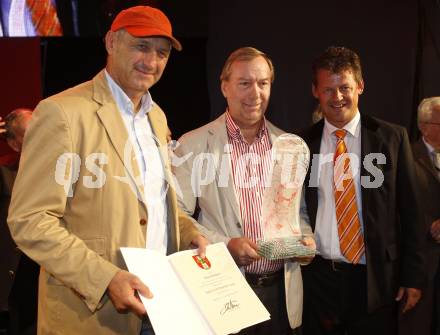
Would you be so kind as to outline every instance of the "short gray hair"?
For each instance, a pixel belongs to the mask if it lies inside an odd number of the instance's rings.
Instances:
[[[438,106],[440,106],[440,97],[431,97],[429,98],[423,99],[420,103],[418,107],[418,123],[428,122],[431,120],[433,107]]]

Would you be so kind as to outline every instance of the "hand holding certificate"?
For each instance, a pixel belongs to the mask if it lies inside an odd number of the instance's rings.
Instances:
[[[157,335],[180,334],[196,335],[227,334],[237,332],[241,329],[269,319],[270,315],[249,286],[223,243],[217,243],[207,247],[206,258],[200,258],[195,250],[184,251],[166,256],[151,250],[131,248],[121,248],[123,255],[128,267],[129,271],[137,275],[150,289],[154,296],[151,300],[140,297],[146,308],[154,329]]]

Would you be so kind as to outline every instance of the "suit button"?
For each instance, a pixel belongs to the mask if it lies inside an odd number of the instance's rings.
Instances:
[[[239,222],[236,223],[237,228],[241,228],[241,226]]]
[[[140,225],[144,226],[145,224],[146,226],[147,221],[144,219],[140,219],[140,223],[139,221]]]
[[[9,275],[12,279],[13,278],[15,274],[14,271],[10,270],[9,271]]]

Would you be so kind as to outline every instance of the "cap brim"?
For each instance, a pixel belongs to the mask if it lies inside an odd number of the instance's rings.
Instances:
[[[165,32],[158,29],[145,28],[133,27],[126,27],[122,28],[124,29],[131,35],[137,37],[164,37],[170,40],[172,45],[176,50],[180,51],[182,50],[182,46],[180,42],[175,38],[171,35]]]

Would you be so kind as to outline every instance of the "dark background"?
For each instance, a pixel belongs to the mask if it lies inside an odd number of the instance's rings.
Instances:
[[[254,46],[268,53],[275,64],[276,74],[269,110],[269,118],[286,131],[296,131],[311,123],[310,115],[316,104],[311,94],[311,61],[329,45],[346,46],[356,51],[361,57],[364,72],[365,90],[360,99],[360,111],[406,126],[415,136],[415,110],[422,97],[440,95],[440,59],[438,51],[440,35],[440,4],[436,1],[399,0],[334,2],[317,0],[308,2],[256,1],[211,1],[209,16],[209,34],[207,54],[208,78],[212,115],[217,115],[224,110],[223,99],[218,89],[218,79],[222,62],[233,49],[245,45]]]
[[[364,72],[365,90],[360,100],[360,111],[407,127],[413,140],[417,135],[415,118],[417,105],[422,98],[440,94],[440,0],[404,0],[333,2],[320,0],[301,2],[250,0],[188,0],[154,1],[169,17],[173,24],[174,33],[184,46],[183,52],[173,52],[163,77],[151,90],[154,99],[166,112],[174,138],[203,124],[225,111],[225,103],[219,88],[219,76],[223,63],[231,51],[242,46],[253,46],[267,53],[273,60],[276,73],[267,117],[286,131],[295,132],[311,124],[311,115],[316,103],[311,94],[311,61],[329,45],[346,46],[356,51],[361,57]],[[90,16],[83,16],[80,22],[82,37],[29,38],[33,46],[4,49],[12,38],[0,38],[0,60],[1,87],[0,114],[5,115],[15,106],[34,107],[36,102],[40,99],[91,78],[104,67],[106,55],[101,34],[106,30],[117,9],[143,1],[120,2],[116,1],[79,0],[80,8]],[[36,44],[39,49],[40,59],[35,56]],[[40,95],[29,87],[40,87]],[[108,10],[107,16],[102,16],[101,8]],[[41,67],[35,66],[35,59],[40,60]],[[40,83],[29,83],[36,80]]]

